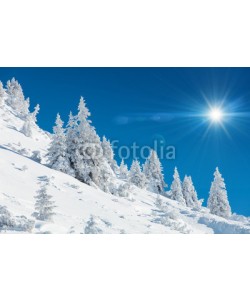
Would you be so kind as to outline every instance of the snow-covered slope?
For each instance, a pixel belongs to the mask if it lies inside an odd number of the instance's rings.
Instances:
[[[0,109],[0,144],[1,148],[5,148],[24,155],[31,156],[33,151],[40,151],[42,156],[46,151],[50,142],[49,134],[40,129],[37,125],[33,124],[32,131],[32,138],[27,137],[20,132],[25,122],[17,116],[11,107],[7,105],[3,105]]]
[[[86,185],[67,175],[49,168],[31,158],[33,151],[40,151],[43,157],[50,142],[50,136],[34,124],[32,128],[32,137],[27,137],[20,131],[24,121],[17,117],[10,107],[6,106],[0,107],[0,228],[1,232],[62,233],[83,233],[92,215],[96,232],[109,233],[250,233],[250,226],[248,218],[236,218],[228,220],[210,214],[206,208],[199,210],[184,207],[174,201],[161,196],[157,198],[156,194],[132,186],[129,197],[120,197],[105,193],[99,189]],[[50,178],[48,191],[56,205],[53,222],[46,222],[38,221],[33,217],[35,201],[34,197],[41,184],[46,178]],[[10,212],[14,225],[9,227],[1,227],[1,210],[3,206]],[[23,222],[31,226],[22,226]],[[46,160],[42,158],[42,163]]]

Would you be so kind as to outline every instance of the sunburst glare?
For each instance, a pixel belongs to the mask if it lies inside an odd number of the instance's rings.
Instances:
[[[223,111],[219,108],[212,108],[209,113],[209,117],[211,120],[211,121],[216,123],[224,121],[223,120]]]

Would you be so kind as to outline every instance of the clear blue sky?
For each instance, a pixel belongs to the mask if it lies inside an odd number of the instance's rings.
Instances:
[[[250,216],[250,186],[249,182],[250,160],[250,125],[248,112],[250,111],[250,69],[246,68],[0,68],[0,80],[4,83],[13,76],[21,83],[26,97],[30,97],[32,106],[39,102],[41,109],[37,122],[43,129],[51,131],[57,111],[61,114],[62,118],[66,123],[70,109],[75,113],[81,95],[85,97],[88,106],[92,114],[91,118],[100,136],[105,135],[112,140],[117,139],[120,145],[131,145],[135,140],[139,146],[152,145],[154,139],[176,147],[176,160],[162,160],[166,182],[171,184],[174,165],[178,167],[181,177],[187,174],[192,176],[200,198],[207,198],[215,167],[219,167],[227,185],[229,200],[234,212]],[[208,102],[214,105],[222,104],[224,111],[231,115],[223,122],[224,129],[218,124],[212,124],[207,118],[201,115],[208,111]]]

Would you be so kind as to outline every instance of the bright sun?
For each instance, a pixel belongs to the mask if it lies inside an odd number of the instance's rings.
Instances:
[[[218,108],[214,108],[209,112],[209,115],[210,119],[214,122],[220,122],[222,120],[223,116],[223,112]]]

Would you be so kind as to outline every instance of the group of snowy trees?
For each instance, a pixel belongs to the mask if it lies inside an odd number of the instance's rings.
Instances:
[[[54,134],[52,138],[52,142],[48,152],[48,165],[52,168],[70,175],[87,184],[95,184],[104,190],[110,180],[114,175],[114,171],[117,166],[113,158],[114,154],[111,146],[108,140],[105,138],[101,141],[89,119],[90,113],[82,96],[78,108],[78,113],[75,117],[70,112],[68,124],[64,129],[63,123],[59,115],[57,115],[56,124],[53,130]]]
[[[214,176],[214,180],[212,183],[210,191],[207,205],[211,213],[225,218],[229,218],[232,214],[227,195],[226,187],[223,179],[217,167]],[[175,200],[184,205],[188,207],[197,208],[197,209],[201,208],[203,200],[198,200],[197,193],[193,184],[191,176],[185,176],[183,183],[181,182],[179,174],[177,168],[175,168],[174,175],[174,179],[172,183],[170,192],[171,196],[171,199]]]
[[[50,167],[75,177],[81,181],[88,184],[95,184],[105,191],[113,193],[115,188],[111,178],[117,177],[140,188],[146,188],[155,193],[164,195],[166,185],[163,174],[161,163],[155,150],[151,150],[149,156],[141,167],[139,160],[133,160],[130,171],[122,159],[119,168],[114,158],[114,153],[110,141],[105,137],[101,140],[97,134],[89,119],[90,113],[82,96],[78,108],[78,113],[75,117],[70,112],[68,123],[65,129],[58,113],[53,131],[52,142],[48,152],[48,159]],[[170,197],[181,204],[193,208],[200,209],[202,205],[203,200],[199,200],[190,175],[185,177],[182,183],[177,168],[175,168],[173,181],[170,190]],[[214,181],[211,188],[208,203],[208,207],[212,213],[223,217],[227,217],[231,215],[231,210],[227,199],[227,195],[223,178],[217,168]],[[126,194],[122,185],[122,194]]]
[[[90,113],[82,96],[78,108],[78,113],[75,117],[70,112],[68,124],[64,129],[63,122],[58,113],[53,131],[52,142],[48,151],[48,165],[52,168],[70,175],[85,183],[90,184],[94,183],[99,187],[106,191],[110,191],[113,187],[109,189],[107,187],[112,184],[112,179],[117,177],[141,188],[147,187],[151,191],[159,193],[163,193],[166,186],[164,182],[161,164],[155,151],[152,150],[142,169],[138,160],[134,160],[129,171],[123,160],[119,168],[114,158],[114,153],[110,141],[105,137],[101,140],[97,134],[95,129],[91,124],[89,119]]]
[[[152,192],[162,194],[164,193],[164,190],[167,185],[164,181],[162,165],[157,155],[156,151],[151,150],[149,155],[145,162],[141,167],[139,160],[134,160],[129,171],[128,168],[122,159],[122,161],[119,170],[119,179],[126,179],[131,183],[135,185],[140,188],[146,188]]]
[[[171,199],[175,200],[185,206],[195,208],[200,208],[202,204],[202,201],[198,199],[197,193],[193,184],[191,176],[185,176],[183,183],[181,182],[179,174],[177,168],[175,168],[173,177],[174,179],[171,186]]]
[[[68,122],[66,128],[58,113],[53,131],[52,142],[48,151],[48,161],[50,167],[75,177],[84,183],[96,185],[105,191],[113,193],[115,186],[111,181],[116,177],[140,188],[146,188],[152,192],[164,195],[166,186],[164,179],[161,163],[155,151],[151,150],[149,156],[141,167],[139,160],[133,160],[130,170],[123,160],[119,167],[114,157],[114,153],[110,141],[105,137],[101,140],[89,119],[90,113],[82,96],[78,108],[78,114],[74,116],[70,113]],[[36,122],[38,113],[40,108],[38,104],[32,113],[29,110],[30,103],[29,98],[25,99],[21,85],[13,78],[7,82],[6,89],[0,80],[0,107],[5,104],[11,107],[16,115],[23,120],[23,125],[20,131],[28,137],[32,137],[32,127]],[[203,200],[199,200],[190,175],[185,177],[182,183],[177,168],[175,168],[173,180],[170,191],[170,197],[185,206],[200,209]],[[214,180],[211,187],[208,202],[208,207],[212,213],[224,217],[229,217],[231,214],[231,210],[228,200],[224,181],[217,167],[214,176]],[[127,195],[125,188],[129,188],[129,184],[118,187],[120,193]],[[45,192],[45,187],[42,188],[40,198]]]
[[[22,215],[20,216],[14,216],[7,208],[7,207],[0,205],[0,232],[3,231],[15,231],[32,232],[35,222],[33,220],[29,219]]]
[[[5,90],[1,81],[0,82],[0,105],[1,107],[4,103],[12,108],[16,115],[24,121],[23,126],[21,129],[21,132],[28,137],[32,137],[32,125],[36,123],[37,119],[37,113],[38,115],[40,109],[39,105],[37,105],[32,113],[30,113],[29,109],[30,105],[30,101],[29,98],[25,99],[21,85],[18,82],[15,78],[10,79],[12,80],[7,81],[7,84]]]

